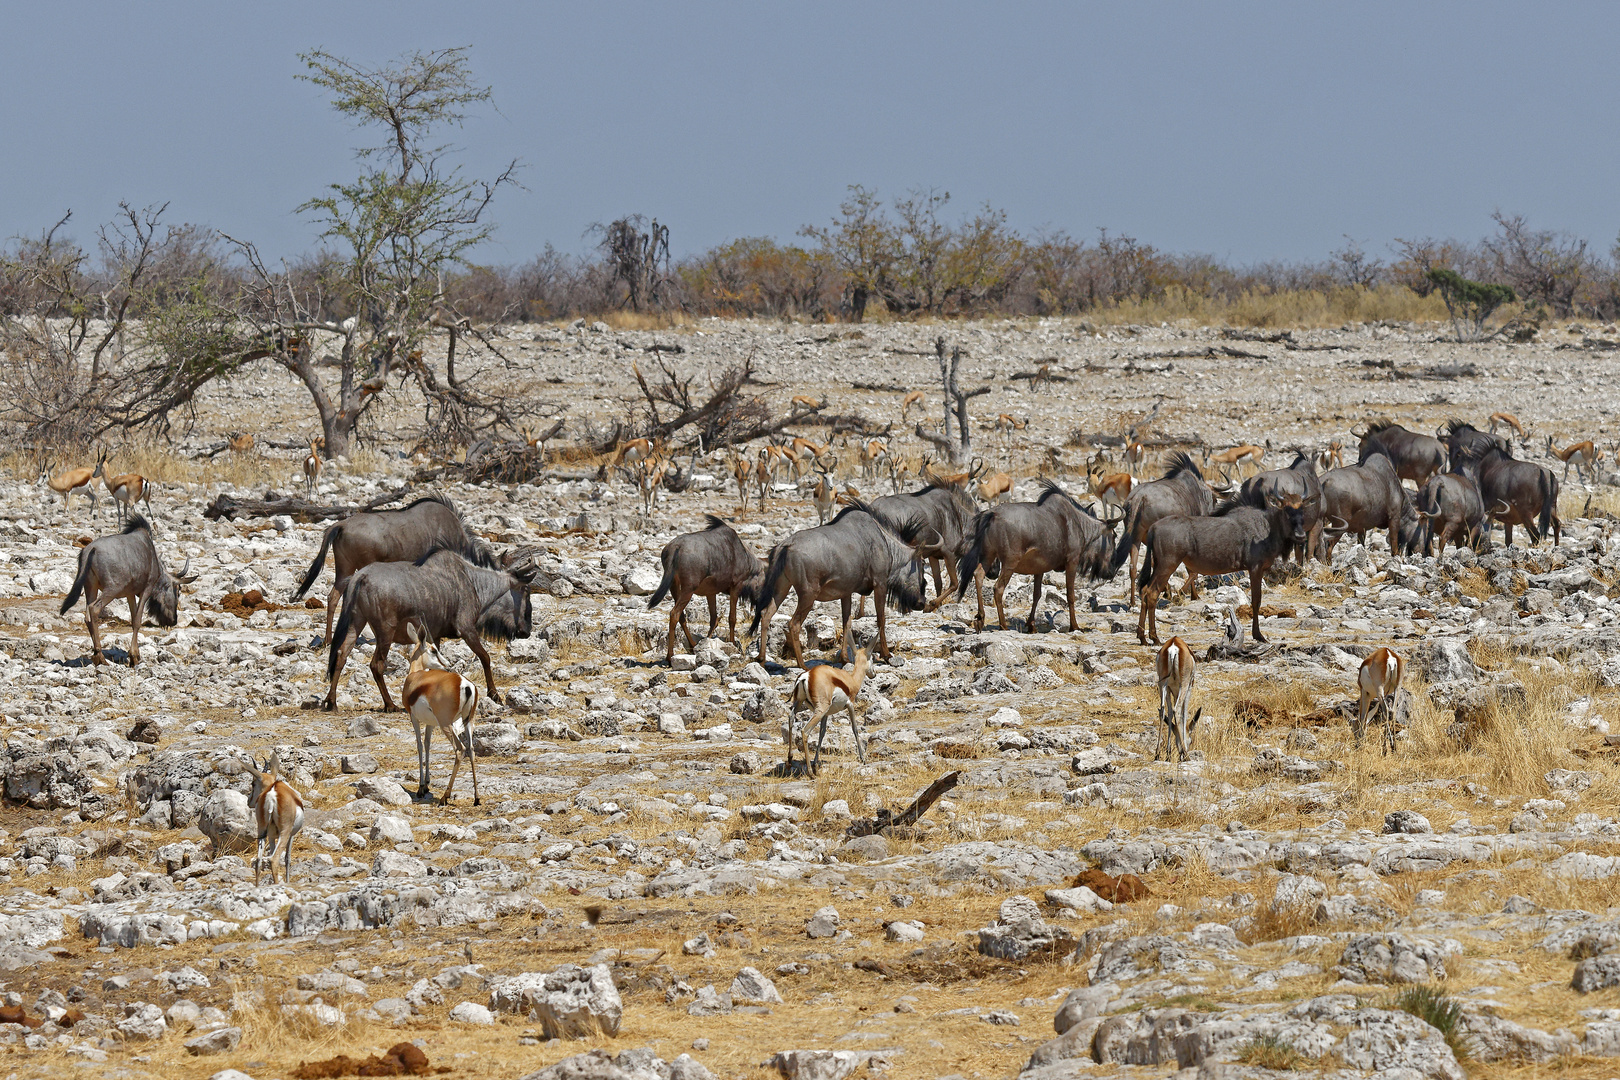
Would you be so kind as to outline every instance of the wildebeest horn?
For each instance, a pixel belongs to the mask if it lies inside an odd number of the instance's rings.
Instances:
[[[189,569],[190,557],[187,557],[181,571],[176,577],[177,582],[183,584],[187,584],[195,581],[198,575],[187,575]]]
[[[1350,525],[1341,518],[1329,514],[1329,531],[1342,533],[1350,530]]]
[[[1512,512],[1512,507],[1504,500],[1499,500],[1497,505],[1502,509],[1493,508],[1489,513],[1491,517],[1499,517]]]

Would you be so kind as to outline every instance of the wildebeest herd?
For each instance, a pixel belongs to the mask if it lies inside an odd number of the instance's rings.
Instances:
[[[852,723],[868,661],[852,639],[853,602],[876,605],[876,656],[890,660],[885,609],[923,612],[975,589],[978,627],[985,625],[983,582],[992,579],[998,626],[1009,628],[1003,597],[1014,574],[1031,575],[1034,595],[1025,631],[1035,631],[1046,574],[1062,572],[1070,629],[1077,627],[1075,580],[1108,581],[1130,562],[1127,607],[1140,595],[1138,641],[1159,644],[1156,608],[1177,569],[1187,570],[1187,593],[1196,597],[1198,577],[1248,573],[1252,637],[1265,642],[1260,623],[1265,574],[1282,559],[1328,561],[1343,534],[1386,533],[1392,555],[1488,545],[1491,523],[1501,523],[1507,544],[1521,526],[1533,545],[1546,535],[1560,543],[1559,478],[1545,465],[1518,459],[1493,419],[1490,432],[1454,419],[1430,436],[1387,422],[1361,432],[1356,463],[1318,471],[1339,453],[1298,450],[1289,465],[1214,485],[1205,471],[1227,463],[1219,456],[1171,455],[1160,478],[1135,484],[1127,473],[1106,477],[1094,462],[1089,489],[1114,516],[1103,516],[1048,478],[1034,502],[995,501],[981,510],[970,489],[974,471],[948,478],[925,468],[919,489],[869,500],[845,494],[836,517],[822,509],[832,467],[818,471],[817,509],[825,523],[790,534],[759,558],[725,520],[709,514],[705,529],[675,537],[661,551],[662,579],[647,602],[650,609],[673,597],[665,659],[674,656],[677,626],[694,647],[685,609],[695,596],[708,600],[711,636],[718,629],[718,597],[730,598],[729,639],[737,645],[737,605],[750,604],[759,662],[766,662],[769,622],[791,593],[797,597],[782,647],[805,672],[793,700],[825,728],[829,711],[847,709]],[[446,670],[435,645],[459,637],[480,661],[489,699],[500,701],[484,639],[522,639],[532,634],[532,567],[514,565],[472,534],[449,499],[433,495],[400,509],[359,512],[329,527],[296,595],[313,587],[331,550],[335,575],[326,603],[327,709],[335,708],[339,676],[362,631],[376,642],[370,666],[386,711],[397,707],[384,678],[389,649],[396,644],[413,650],[403,697],[416,728],[421,796],[427,795],[431,729],[443,729],[455,754],[472,756],[471,723],[480,693],[474,683]],[[166,571],[146,519],[134,513],[121,531],[85,546],[63,615],[83,596],[95,663],[104,663],[98,619],[111,599],[126,598],[131,610],[130,664],[139,663],[139,628],[148,613],[166,627],[176,623],[180,586],[193,578]],[[1157,651],[1164,753],[1186,758],[1198,719],[1187,715],[1194,665],[1191,649],[1177,636]],[[806,664],[800,630],[816,603],[840,603],[839,653],[854,661],[853,673]],[[1357,740],[1374,712],[1388,713],[1405,661],[1381,648],[1363,666]],[[273,760],[255,779],[255,791],[283,808],[261,814],[261,834],[292,837],[287,808],[298,798],[276,774]],[[51,482],[65,497],[82,471],[93,489],[92,471],[82,468]],[[1265,450],[1250,444],[1239,459],[1257,465]],[[799,741],[808,770],[808,724]],[[794,723],[785,731],[791,767]]]

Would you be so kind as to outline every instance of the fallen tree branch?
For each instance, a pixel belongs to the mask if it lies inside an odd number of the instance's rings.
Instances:
[[[205,518],[212,520],[234,520],[239,516],[258,518],[286,515],[299,522],[304,523],[345,518],[356,513],[373,510],[392,502],[403,499],[413,489],[409,485],[378,497],[361,506],[322,505],[294,496],[281,496],[270,490],[262,500],[240,499],[224,494],[217,496],[204,511]]]
[[[886,808],[880,808],[874,818],[856,820],[846,830],[846,837],[855,837],[876,834],[889,834],[890,830],[914,825],[938,799],[956,786],[960,777],[960,771],[953,771],[933,781],[904,811],[896,815]]]

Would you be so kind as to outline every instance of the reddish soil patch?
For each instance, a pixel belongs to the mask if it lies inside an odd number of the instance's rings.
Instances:
[[[412,1043],[403,1042],[391,1047],[383,1057],[374,1056],[364,1059],[357,1059],[341,1054],[323,1061],[302,1062],[291,1074],[295,1080],[324,1080],[349,1076],[372,1077],[443,1074],[451,1072],[449,1067],[431,1068],[426,1054]]]

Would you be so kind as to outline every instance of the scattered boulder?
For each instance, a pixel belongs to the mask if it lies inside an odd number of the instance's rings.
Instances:
[[[587,1038],[599,1035],[617,1036],[622,1018],[622,1002],[607,965],[600,964],[589,967],[567,964],[549,973],[527,973],[495,980],[491,985],[489,1008],[493,1011],[535,1015],[543,1027],[546,1038]]]

